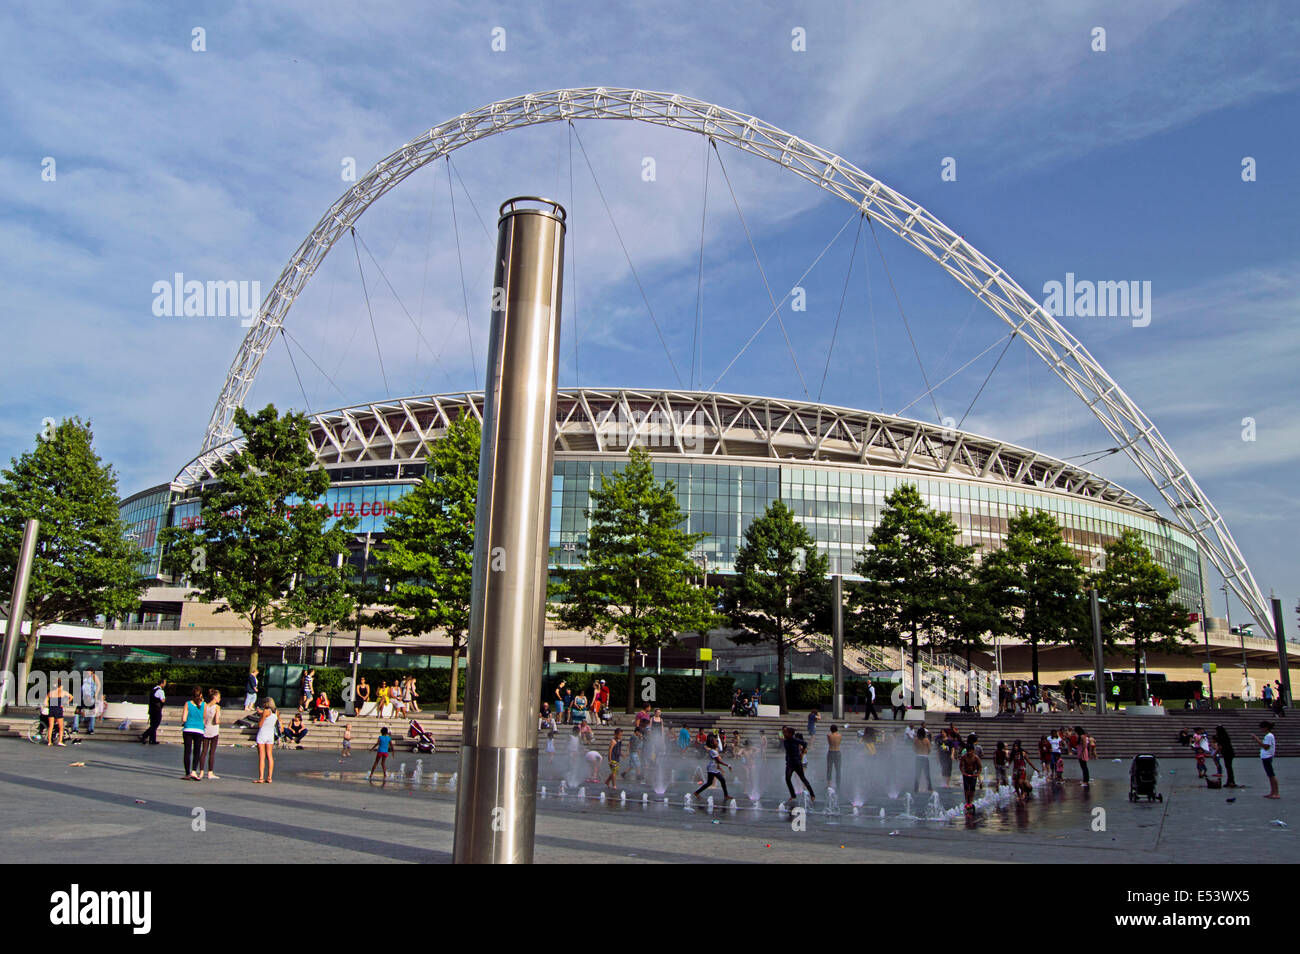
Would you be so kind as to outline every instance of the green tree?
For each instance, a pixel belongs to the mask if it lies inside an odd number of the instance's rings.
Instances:
[[[12,460],[10,468],[0,474],[0,589],[11,594],[25,525],[29,517],[41,521],[25,610],[31,626],[25,642],[24,662],[30,672],[41,628],[57,621],[122,617],[138,607],[143,583],[136,569],[147,557],[126,535],[128,530],[120,518],[116,476],[111,466],[102,464],[94,449],[90,424],[69,418],[37,437],[35,448]]]
[[[814,538],[782,501],[776,500],[747,529],[735,562],[735,579],[726,596],[726,603],[733,625],[743,630],[731,639],[740,644],[766,642],[774,644],[777,655],[780,712],[787,713],[785,651],[815,629],[823,616],[829,558],[817,550]]]
[[[980,565],[977,576],[984,586],[995,611],[993,626],[1000,633],[1018,635],[1030,644],[1033,682],[1039,684],[1039,649],[1040,645],[1081,644],[1087,621],[1081,588],[1084,570],[1080,562],[1064,541],[1059,523],[1047,512],[1022,510],[1008,522],[1008,531],[1001,547],[988,554]]]
[[[1134,671],[1138,672],[1144,700],[1149,694],[1146,672],[1142,664],[1144,650],[1149,647],[1157,651],[1180,652],[1185,650],[1184,644],[1194,642],[1196,638],[1188,629],[1189,610],[1173,599],[1179,583],[1157,563],[1135,530],[1125,529],[1120,537],[1105,547],[1105,566],[1095,579],[1102,612],[1103,639],[1107,645],[1130,639],[1133,645]]]
[[[388,584],[387,607],[374,614],[375,621],[387,627],[393,636],[418,636],[441,630],[451,641],[451,676],[448,713],[457,712],[459,659],[466,643],[469,628],[481,431],[479,420],[464,413],[450,424],[444,437],[433,444],[427,459],[426,473],[420,484],[395,504],[396,514],[386,519],[384,549],[376,554],[376,571]]]
[[[958,543],[958,529],[948,514],[928,508],[914,484],[902,484],[888,496],[879,521],[854,567],[863,581],[849,590],[850,617],[846,619],[846,638],[862,643],[881,645],[910,645],[913,673],[917,673],[920,636],[925,633],[928,645],[938,648],[951,646],[962,625],[963,615],[971,610],[967,604],[973,575],[974,548]]]
[[[551,592],[562,601],[552,605],[552,617],[565,626],[590,633],[599,642],[614,633],[628,645],[626,712],[634,712],[638,651],[675,643],[675,631],[705,632],[721,621],[712,608],[717,600],[716,590],[692,585],[691,578],[698,571],[689,554],[705,534],[689,534],[680,528],[685,518],[676,501],[673,482],[656,483],[648,451],[634,446],[625,469],[611,476],[601,476],[601,489],[591,491],[592,507],[585,512],[590,524],[583,565],[567,573]]]
[[[288,413],[281,417],[273,404],[252,416],[241,407],[235,410],[235,424],[245,437],[245,449],[216,467],[215,478],[199,491],[201,525],[193,529],[168,528],[163,534],[167,548],[163,566],[183,578],[202,601],[216,604],[216,613],[232,612],[249,623],[251,648],[250,671],[258,667],[261,636],[267,625],[295,628],[310,622],[320,625],[338,620],[347,612],[346,579],[341,563],[357,518],[343,517],[327,530],[332,513],[313,502],[329,488],[329,476],[317,463],[308,438],[310,425],[305,415]]]

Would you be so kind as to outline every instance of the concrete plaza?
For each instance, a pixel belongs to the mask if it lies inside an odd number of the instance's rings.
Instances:
[[[1128,762],[1097,761],[1091,790],[1081,789],[1076,770],[1062,787],[1040,787],[1031,803],[982,809],[975,817],[935,821],[904,818],[903,796],[867,795],[857,817],[846,802],[837,816],[825,813],[824,781],[816,771],[809,776],[820,797],[801,832],[776,807],[784,788],[777,759],[768,760],[759,811],[742,792],[737,810],[727,811],[717,790],[715,811],[683,809],[683,795],[693,787],[683,773],[662,796],[635,782],[626,785],[627,803],[596,801],[599,785],[586,783],[587,798],[557,797],[561,781],[543,757],[541,773],[548,797],[538,802],[537,863],[641,862],[712,863],[948,863],[952,862],[1244,864],[1293,861],[1296,855],[1291,805],[1300,782],[1300,760],[1277,760],[1283,800],[1267,800],[1265,778],[1257,759],[1238,758],[1236,775],[1245,788],[1207,790],[1189,760],[1162,762],[1161,803],[1128,802]],[[257,755],[251,746],[225,746],[219,751],[216,782],[181,779],[181,750],[176,744],[151,747],[93,740],[60,749],[0,738],[0,854],[7,862],[68,864],[186,862],[361,863],[450,861],[456,797],[446,778],[457,768],[452,755],[424,755],[421,786],[393,778],[384,789],[363,780],[373,758],[361,744],[346,765],[332,752],[278,750],[274,785],[254,787]],[[960,786],[939,791],[945,810],[960,801]],[[394,771],[404,761],[410,776],[416,757],[404,752],[391,758]],[[915,815],[929,796],[920,796]]]

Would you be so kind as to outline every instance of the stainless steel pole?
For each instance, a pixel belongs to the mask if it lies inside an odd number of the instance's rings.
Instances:
[[[15,668],[17,648],[21,635],[21,625],[25,610],[40,522],[33,518],[26,521],[15,575],[3,649],[3,672],[0,676],[0,715],[4,712],[11,695],[15,698],[25,687],[18,684]],[[38,634],[33,631],[28,638],[35,639]]]
[[[1272,598],[1271,603],[1280,675],[1281,693],[1282,704],[1287,707],[1291,706],[1292,700],[1287,647],[1285,638],[1283,616],[1280,598]]]
[[[839,722],[844,719],[844,682],[843,659],[844,655],[843,636],[843,607],[842,574],[834,574],[833,579],[833,597],[834,603],[832,621],[833,659],[833,694],[832,717]]]
[[[1206,615],[1206,605],[1203,595],[1200,604],[1202,626],[1205,645],[1207,667],[1206,672],[1209,685],[1209,703],[1211,709],[1216,708],[1214,700],[1213,674],[1208,665],[1213,663],[1208,631],[1208,621]]]
[[[1097,715],[1104,716],[1106,712],[1106,689],[1104,677],[1105,673],[1098,590],[1094,587],[1089,589],[1089,593],[1093,640],[1096,707]]]
[[[467,683],[453,859],[457,863],[532,863],[534,847],[538,718],[548,574],[549,519],[558,375],[565,211],[557,202],[527,197],[508,200],[500,208],[477,500]]]

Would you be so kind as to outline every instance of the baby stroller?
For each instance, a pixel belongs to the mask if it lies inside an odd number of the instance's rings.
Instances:
[[[1130,782],[1129,801],[1135,801],[1144,797],[1149,801],[1163,801],[1163,795],[1156,792],[1156,787],[1158,776],[1158,761],[1153,755],[1140,755],[1133,759],[1130,769]]]
[[[419,753],[432,753],[436,751],[436,740],[424,730],[417,720],[410,720],[408,731],[408,738],[414,739],[414,750]]]

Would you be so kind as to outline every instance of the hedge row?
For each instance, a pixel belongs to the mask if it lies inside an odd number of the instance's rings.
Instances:
[[[833,680],[793,680],[787,683],[787,707],[792,710],[812,709],[833,704]],[[876,704],[878,709],[888,707],[896,684],[888,681],[874,681],[876,688]],[[845,680],[844,687],[845,696],[864,698],[868,695],[869,680]]]

